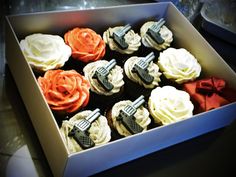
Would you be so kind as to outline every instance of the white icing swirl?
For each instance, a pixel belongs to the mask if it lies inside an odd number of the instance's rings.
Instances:
[[[131,71],[134,66],[136,62],[137,63],[141,58],[141,57],[134,56],[132,57],[131,57],[125,62],[124,67],[125,73],[128,78],[134,82],[139,84],[140,85],[144,86],[146,88],[155,88],[153,87],[160,85],[157,83],[161,81],[160,79],[161,73],[159,72],[159,68],[157,64],[156,64],[151,61],[147,69],[149,74],[154,77],[154,79],[151,84],[148,84],[143,81],[138,75],[137,73]]]
[[[164,25],[161,27],[159,32],[161,37],[164,39],[164,43],[163,44],[159,44],[156,42],[147,34],[146,33],[151,26],[158,22],[150,21],[143,24],[143,25],[140,29],[140,33],[142,40],[143,45],[147,47],[153,48],[159,51],[165,49],[170,46],[170,45],[173,40],[173,33]]]
[[[160,69],[166,77],[167,78],[174,81],[179,84],[185,83],[186,82],[195,80],[196,78],[200,76],[201,68],[201,67],[196,58],[189,52],[185,49],[182,48],[178,49],[173,48],[169,48],[160,53],[160,54],[158,62]]]
[[[101,115],[94,121],[93,121],[89,129],[88,130],[89,136],[93,141],[95,144],[95,146],[97,146],[105,144],[109,142],[111,138],[111,130],[108,124],[106,117],[105,117]],[[72,130],[74,125],[80,121],[88,116],[92,111],[86,110],[88,111],[83,111],[78,113],[68,120],[63,121],[62,126],[60,129],[61,134],[66,145],[70,153],[81,151],[82,149],[78,143],[77,143],[73,137],[68,136],[68,133]]]
[[[164,125],[168,124],[191,117],[193,114],[193,109],[194,107],[191,101],[190,102],[190,97],[188,93],[184,91],[180,90],[177,90],[175,87],[171,86],[166,86],[162,87],[158,87],[152,90],[148,103],[150,113],[156,123],[161,123]]]
[[[103,39],[105,42],[105,43],[109,45],[110,49],[118,52],[122,54],[131,54],[138,50],[138,49],[141,45],[141,37],[136,33],[132,30],[130,30],[126,33],[124,37],[125,41],[128,45],[128,48],[126,49],[121,49],[116,43],[113,39],[113,32],[122,28],[124,27],[122,26],[117,26],[119,27],[109,28],[103,33]]]
[[[131,134],[125,127],[122,123],[122,122],[117,120],[118,114],[119,116],[120,110],[122,110],[126,106],[132,103],[130,100],[125,100],[117,103],[112,107],[112,111],[111,114],[113,126],[114,126],[120,135],[126,136],[130,136]],[[137,111],[134,115],[136,123],[140,125],[143,129],[143,131],[145,131],[147,130],[147,126],[151,123],[151,119],[150,119],[148,110],[142,106],[140,106],[137,110]]]
[[[67,60],[68,60],[71,55],[71,48],[67,45],[64,42],[63,38],[57,35],[54,35],[37,33],[28,36],[24,39],[20,41],[20,46],[23,53],[26,59],[33,69],[40,72],[44,72],[51,69],[56,69],[62,67]]]
[[[111,69],[107,77],[108,77],[108,81],[114,86],[112,90],[108,91],[104,89],[98,81],[97,79],[93,78],[93,76],[98,67],[106,66],[105,65],[109,62],[105,60],[97,60],[99,61],[92,62],[86,65],[83,70],[85,78],[90,82],[91,88],[92,91],[100,95],[104,95],[109,96],[119,92],[121,88],[124,84],[123,77],[123,70],[120,66],[116,65],[115,66],[115,67]]]

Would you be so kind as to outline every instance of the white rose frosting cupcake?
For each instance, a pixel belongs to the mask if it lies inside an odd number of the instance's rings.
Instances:
[[[71,48],[67,45],[65,43],[62,37],[55,35],[37,33],[28,36],[24,39],[20,41],[20,46],[23,53],[26,59],[34,71],[40,72],[44,72],[51,69],[56,69],[62,67],[69,58],[71,55]]]
[[[166,78],[171,80],[177,83],[177,84],[181,84],[186,82],[195,80],[196,78],[200,76],[201,71],[201,67],[196,58],[189,52],[185,49],[183,48],[177,49],[173,48],[169,48],[160,53],[160,54],[158,62],[158,65],[161,71],[162,71]]]
[[[129,46],[125,49],[120,48],[114,40],[113,35],[114,31],[116,31],[121,29],[125,26],[116,26],[118,27],[111,28],[111,27],[106,30],[103,34],[103,40],[104,40],[106,44],[108,44],[110,49],[114,51],[116,51],[122,54],[131,54],[138,50],[141,45],[141,36],[140,38],[139,34],[135,33],[132,29],[127,32],[124,36],[125,41],[128,45]]]
[[[172,123],[185,119],[189,118],[193,115],[193,111],[194,107],[191,101],[190,102],[190,97],[188,93],[184,91],[180,90],[177,90],[175,87],[171,86],[166,86],[162,87],[158,87],[154,89],[152,91],[148,101],[148,105],[150,113],[154,119],[155,123],[160,124],[166,125]]]
[[[123,109],[128,105],[132,103],[130,100],[125,100],[116,103],[109,112],[107,117],[111,124],[110,126],[117,131],[119,135],[124,136],[128,136],[132,135],[122,123],[122,122],[118,120],[118,116],[119,116],[121,110]],[[148,126],[151,122],[151,118],[149,117],[149,113],[147,109],[145,107],[141,106],[136,110],[138,111],[134,114],[135,120],[136,123],[143,128],[143,131],[146,131],[148,128]]]
[[[147,34],[148,29],[153,25],[159,23],[157,22],[153,21],[149,21],[145,23],[144,23],[142,27],[140,29],[140,33],[142,40],[143,45],[146,47],[153,48],[159,51],[160,51],[169,47],[173,40],[173,33],[164,25],[161,27],[159,33],[161,38],[164,40],[163,43],[158,43],[154,40],[153,39],[149,34]]]
[[[69,131],[70,133],[74,126],[74,125],[80,122],[80,121],[88,116],[93,112],[89,110],[87,110],[78,113],[68,120],[63,121],[60,130],[61,134],[66,145],[70,153],[77,152],[83,150],[83,149],[76,141],[73,137],[74,136],[69,136]],[[87,131],[89,135],[89,136],[96,146],[102,145],[108,143],[111,139],[111,130],[108,124],[106,117],[100,115],[97,119],[92,122],[90,127]]]

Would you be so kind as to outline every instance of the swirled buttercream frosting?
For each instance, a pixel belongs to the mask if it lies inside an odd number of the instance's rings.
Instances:
[[[65,43],[71,47],[72,51],[72,57],[86,63],[93,61],[95,61],[101,59],[105,54],[105,49],[106,45],[101,36],[91,29],[87,28],[82,28],[76,27],[64,34]]]
[[[43,77],[39,77],[38,79],[38,83],[48,104],[52,110],[60,112],[70,113],[74,112],[87,105],[89,101],[89,93],[90,85],[89,83],[84,77],[74,70],[70,70],[66,71],[57,69],[59,70],[50,70],[45,73]]]
[[[126,60],[126,61],[124,65],[124,70],[127,77],[132,81],[139,84],[140,85],[145,87],[146,88],[153,88],[159,85],[161,73],[159,72],[159,68],[157,64],[156,64],[151,61],[147,68],[148,72],[149,75],[153,76],[153,81],[149,84],[145,83],[138,75],[137,73],[132,71],[134,66],[141,58],[142,57],[133,56]]]
[[[160,123],[164,125],[176,122],[190,117],[193,115],[193,111],[194,107],[191,101],[190,100],[190,95],[186,92],[182,90],[177,90],[175,87],[171,86],[165,86],[163,87],[158,87],[152,90],[151,94],[148,101],[149,111],[153,118],[156,123]]]
[[[111,28],[111,27],[106,30],[103,34],[103,39],[108,46],[109,46],[111,50],[116,51],[122,54],[131,54],[138,50],[141,45],[141,37],[136,33],[132,30],[130,30],[126,33],[124,37],[125,41],[128,45],[128,47],[127,49],[123,49],[119,47],[115,41],[114,42],[113,35],[114,31],[115,31],[119,30],[123,28],[123,26],[116,26],[118,27]]]
[[[63,66],[66,61],[68,60],[71,55],[71,48],[67,45],[65,43],[62,37],[55,35],[37,33],[26,36],[23,40],[20,41],[20,47],[22,51],[24,56],[32,68],[34,70],[38,72],[44,72],[51,69],[57,69]]]
[[[70,153],[77,152],[82,150],[81,146],[79,145],[73,137],[74,136],[68,136],[69,132],[73,129],[74,125],[78,123],[83,119],[84,119],[92,113],[92,111],[88,110],[86,110],[78,113],[68,120],[64,120],[60,129],[61,134],[66,145]],[[92,122],[91,125],[87,131],[89,136],[96,146],[102,145],[108,143],[111,139],[111,130],[108,124],[106,117],[100,115],[97,119]]]
[[[140,33],[142,40],[143,45],[147,47],[156,49],[156,50],[160,51],[164,49],[165,49],[170,46],[170,45],[173,40],[173,33],[164,25],[161,27],[159,32],[160,36],[164,41],[163,43],[159,44],[154,40],[153,40],[149,34],[147,34],[148,29],[154,24],[157,24],[157,22],[153,21],[149,21],[145,23],[144,23],[142,27],[140,29]]]
[[[105,60],[100,60],[98,61],[92,62],[86,65],[83,70],[85,78],[90,82],[91,87],[91,91],[100,95],[104,95],[109,96],[114,94],[120,92],[121,88],[124,84],[123,77],[123,70],[120,66],[116,65],[110,70],[108,76],[107,75],[108,82],[110,82],[113,86],[112,90],[108,91],[101,85],[97,79],[93,77],[96,71],[99,67],[103,67],[109,62]]]
[[[183,48],[177,49],[173,48],[169,48],[160,53],[160,54],[158,62],[158,65],[161,71],[162,71],[166,78],[171,80],[179,84],[185,83],[186,82],[195,80],[196,78],[200,76],[201,68],[201,67],[196,58],[189,52],[185,49]]]
[[[117,119],[119,115],[120,111],[128,105],[132,103],[130,100],[125,100],[117,103],[112,107],[111,113],[111,117],[113,126],[117,131],[120,135],[125,136],[130,136],[131,134],[122,123],[121,121],[117,120]],[[137,109],[137,111],[134,115],[136,123],[140,125],[143,129],[143,131],[146,131],[148,126],[151,122],[151,118],[149,117],[149,113],[147,109],[145,107],[141,106]]]

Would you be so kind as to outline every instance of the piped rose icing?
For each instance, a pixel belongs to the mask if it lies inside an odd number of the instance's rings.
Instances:
[[[113,85],[113,89],[109,91],[105,90],[102,86],[98,81],[98,80],[93,77],[97,68],[102,67],[103,67],[109,62],[105,60],[98,60],[100,61],[92,62],[90,63],[85,66],[83,70],[85,78],[90,82],[91,87],[91,91],[92,91],[100,95],[104,95],[109,96],[119,92],[123,86],[124,85],[123,76],[123,70],[120,66],[116,65],[115,66],[115,67],[111,69],[107,77],[109,82]]]
[[[52,110],[56,111],[60,111],[70,113],[74,112],[87,105],[89,100],[89,93],[90,85],[88,81],[81,75],[74,70],[62,71],[64,70],[50,70],[45,73],[43,77],[39,77],[38,80],[39,85],[48,104]]]
[[[159,44],[152,39],[147,33],[148,29],[154,24],[157,24],[157,22],[153,21],[149,21],[145,23],[144,23],[142,27],[140,29],[140,33],[142,40],[143,45],[147,47],[153,48],[159,51],[160,51],[169,47],[173,40],[173,33],[164,25],[161,27],[159,33],[162,38],[163,40],[164,38],[164,43],[160,44]]]
[[[156,123],[160,123],[164,125],[176,122],[181,120],[186,119],[192,116],[194,107],[191,101],[190,100],[190,95],[186,92],[182,90],[179,90],[172,86],[166,86],[162,87],[158,87],[152,90],[151,94],[148,101],[149,110],[151,115]]]
[[[135,56],[131,57],[127,60],[126,61],[124,65],[124,70],[127,77],[132,81],[139,84],[140,85],[145,87],[146,88],[153,88],[159,85],[161,73],[159,72],[159,68],[157,64],[156,64],[151,61],[147,69],[149,74],[154,77],[154,78],[151,84],[147,84],[139,77],[137,73],[133,72],[132,71],[133,68],[136,62],[137,63],[139,59],[140,61],[140,57]]]
[[[183,48],[177,49],[173,48],[169,48],[160,53],[160,54],[158,62],[158,65],[165,76],[166,78],[171,80],[179,84],[185,83],[186,82],[195,80],[196,78],[200,76],[201,71],[201,67],[196,58],[189,52],[185,49]]]
[[[66,145],[70,153],[81,151],[82,149],[80,146],[72,136],[68,136],[69,132],[72,130],[74,125],[78,123],[83,119],[85,119],[93,111],[87,110],[78,113],[68,120],[63,121],[62,125],[60,129],[61,134]],[[97,119],[92,122],[90,128],[86,131],[88,131],[89,136],[95,144],[95,146],[103,145],[104,144],[108,143],[111,139],[111,130],[108,124],[106,117],[100,115]]]
[[[126,100],[116,103],[112,108],[111,113],[112,123],[113,125],[120,135],[126,136],[130,136],[131,134],[122,123],[121,121],[117,120],[117,118],[119,115],[120,111],[128,105],[132,103],[130,100]],[[148,126],[151,122],[151,119],[150,119],[148,110],[145,107],[141,106],[137,109],[137,111],[134,115],[136,123],[140,125],[143,129],[143,131],[146,131]]]
[[[103,40],[104,40],[106,44],[108,44],[111,50],[116,51],[122,54],[131,54],[138,50],[141,45],[141,37],[136,33],[132,30],[130,30],[126,33],[124,37],[125,41],[128,45],[128,48],[126,49],[121,49],[116,43],[113,39],[113,35],[114,31],[119,30],[123,28],[123,26],[116,26],[118,27],[111,28],[111,27],[106,30],[103,34]]]
[[[33,69],[39,72],[44,72],[51,69],[56,69],[62,67],[67,60],[68,60],[71,55],[71,48],[67,45],[65,44],[64,40],[60,36],[47,34],[35,33],[37,34],[32,34],[25,37],[25,39],[21,40],[20,43],[20,47],[26,59],[32,68]]]
[[[95,61],[101,59],[105,54],[105,49],[106,45],[101,36],[91,29],[87,28],[81,28],[77,27],[65,33],[64,37],[66,44],[67,44],[71,47],[72,51],[72,57],[86,63],[91,61]]]

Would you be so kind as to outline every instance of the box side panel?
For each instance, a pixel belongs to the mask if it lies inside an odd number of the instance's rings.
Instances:
[[[234,88],[236,88],[236,75],[235,73],[229,66],[220,56],[210,45],[193,26],[174,6],[169,6],[166,16],[167,22],[168,20],[168,25],[171,29],[173,32],[174,36],[174,40],[176,44],[180,48],[182,47],[186,49],[192,53],[198,60],[202,68],[204,75],[209,76],[217,76],[226,80],[229,85]],[[179,18],[182,16],[184,18]]]
[[[29,15],[25,15],[11,16],[11,22],[14,30],[17,31],[17,37],[20,39],[32,33],[37,33],[37,32],[63,35],[67,31],[75,27],[88,27],[96,30],[100,34],[110,27],[119,25],[130,24],[137,27],[141,25],[148,19],[155,18],[159,18],[165,13],[167,5],[166,3],[162,3],[158,5],[148,4],[139,5],[119,6],[107,8],[90,9],[79,11],[54,12],[42,13],[37,13]]]
[[[65,148],[59,133],[56,122],[53,118],[52,114],[44,100],[38,86],[30,67],[25,60],[21,51],[17,40],[12,29],[10,24],[7,19],[6,30],[6,55],[7,63],[15,80],[17,86],[31,119],[33,125],[36,131],[38,137],[48,161],[56,177],[57,176],[62,176],[64,168],[67,158],[67,152]]]
[[[116,141],[112,143],[108,146],[104,146],[92,149],[86,152],[73,155],[69,157],[67,166],[65,170],[65,177],[88,176],[110,168],[129,161],[159,150],[175,144],[192,138],[208,132],[225,126],[229,124],[236,119],[235,113],[236,107],[236,103],[235,103],[210,112],[200,114],[189,119],[172,124],[166,126],[153,129],[147,132],[122,139],[122,141]]]

